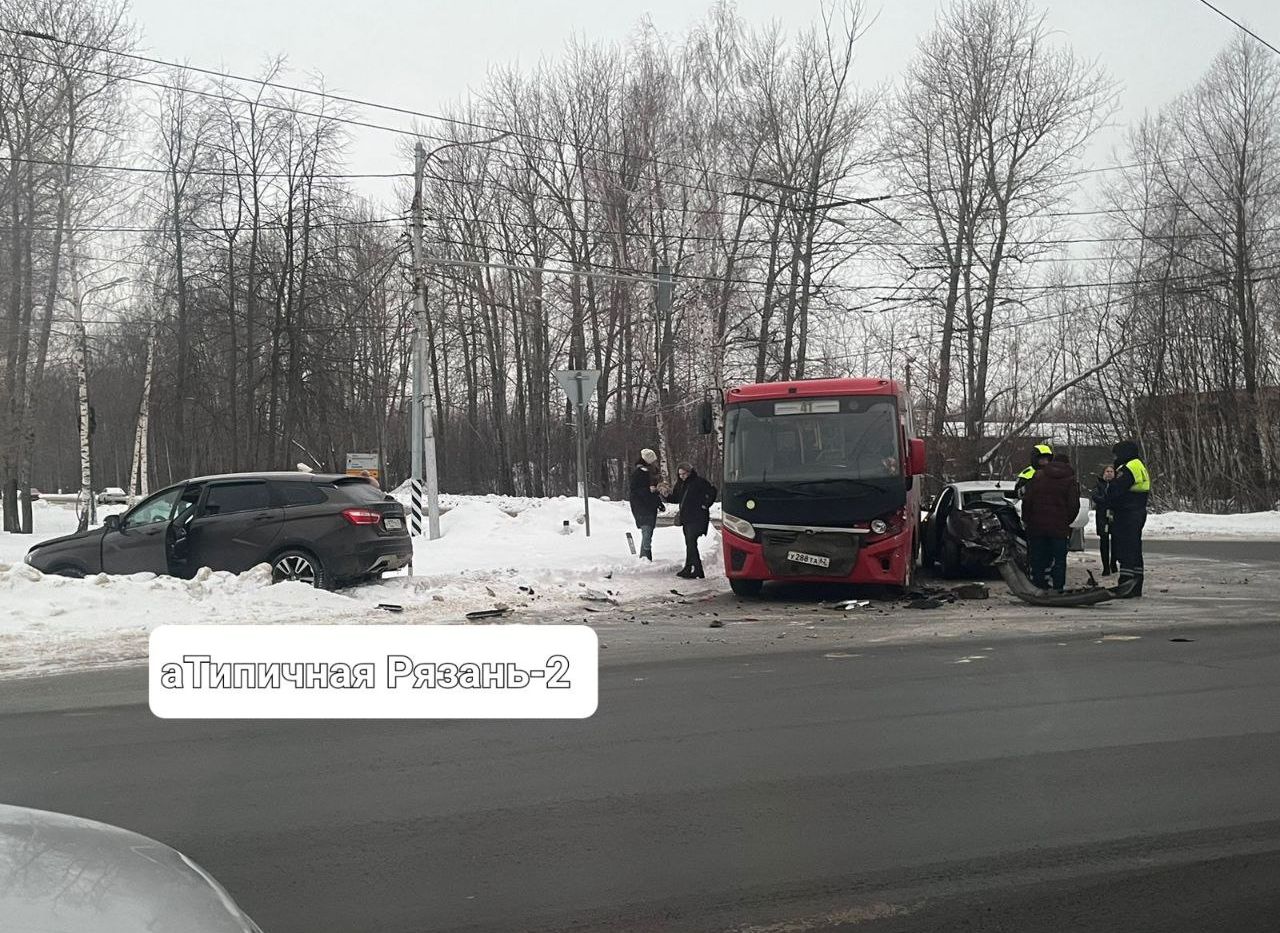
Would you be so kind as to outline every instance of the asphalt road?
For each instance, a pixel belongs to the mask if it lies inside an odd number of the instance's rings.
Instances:
[[[186,851],[219,878],[268,933],[422,933],[450,930],[895,930],[1274,931],[1280,911],[1280,629],[1217,623],[1104,638],[1075,635],[609,664],[602,669],[599,713],[582,722],[165,722],[138,703],[136,670],[5,685],[0,694],[0,801],[75,813],[139,830]]]
[[[1221,561],[1249,563],[1274,564],[1280,563],[1280,542],[1224,539],[1208,540],[1152,539],[1144,542],[1144,554],[1160,555],[1175,555],[1185,557],[1197,557]],[[1096,539],[1091,539],[1090,549],[1096,552]]]

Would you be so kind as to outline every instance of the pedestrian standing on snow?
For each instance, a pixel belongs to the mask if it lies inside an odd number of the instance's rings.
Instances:
[[[716,487],[700,476],[689,463],[681,463],[677,470],[678,482],[666,497],[667,501],[679,504],[677,519],[683,531],[686,545],[685,566],[677,573],[678,577],[700,579],[705,576],[698,548],[698,538],[706,534],[709,526],[709,509],[717,495]]]
[[[1036,468],[1035,474],[1024,486],[1022,501],[1022,520],[1028,536],[1028,555],[1033,585],[1040,589],[1051,589],[1061,593],[1065,588],[1066,562],[1072,524],[1080,509],[1079,487],[1074,470],[1064,458],[1052,460]]]
[[[658,456],[654,450],[645,447],[641,452],[631,476],[629,500],[634,519],[641,534],[639,557],[652,561],[652,540],[658,512],[665,510],[658,488],[660,480],[658,469]]]
[[[1113,447],[1115,477],[1108,486],[1106,502],[1113,516],[1112,541],[1115,558],[1119,566],[1118,594],[1123,598],[1137,598],[1142,596],[1144,573],[1142,534],[1146,520],[1151,483],[1150,474],[1142,460],[1139,445],[1133,441],[1122,441]]]
[[[1117,570],[1112,544],[1113,517],[1107,504],[1107,491],[1116,474],[1114,466],[1107,465],[1099,476],[1091,497],[1095,507],[1095,517],[1096,531],[1099,538],[1103,576],[1109,576]]]

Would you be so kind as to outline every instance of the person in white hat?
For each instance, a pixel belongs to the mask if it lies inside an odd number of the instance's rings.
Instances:
[[[641,451],[631,478],[629,500],[636,525],[641,533],[639,557],[652,561],[652,539],[658,512],[665,510],[658,488],[660,480],[658,457],[654,450],[646,448]]]

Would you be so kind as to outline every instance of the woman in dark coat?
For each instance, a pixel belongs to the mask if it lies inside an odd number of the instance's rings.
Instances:
[[[1092,495],[1092,500],[1095,506],[1096,531],[1099,537],[1103,576],[1111,575],[1116,569],[1116,562],[1112,547],[1112,528],[1113,518],[1107,506],[1107,491],[1115,476],[1114,466],[1107,465],[1098,480]]]
[[[654,450],[646,448],[642,450],[631,476],[629,498],[630,505],[637,528],[641,531],[640,557],[652,561],[652,537],[656,524],[656,518],[659,511],[665,510],[658,492],[659,476],[657,463],[658,457]]]
[[[685,566],[676,574],[680,577],[701,579],[705,576],[698,548],[698,538],[706,534],[709,526],[709,509],[717,495],[716,487],[700,476],[689,463],[681,463],[677,469],[678,480],[675,486],[666,497],[667,501],[679,504],[678,521],[683,530],[686,544],[686,555]]]

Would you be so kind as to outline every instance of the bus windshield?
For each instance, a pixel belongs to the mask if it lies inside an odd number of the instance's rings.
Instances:
[[[838,398],[777,399],[730,405],[726,421],[725,480],[729,483],[798,483],[835,480],[881,480],[901,477],[897,405],[893,396],[853,396]]]

